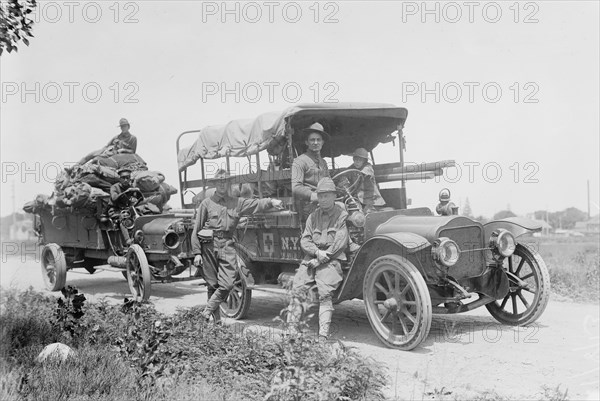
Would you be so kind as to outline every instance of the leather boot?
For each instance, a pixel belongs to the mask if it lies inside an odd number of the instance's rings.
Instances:
[[[330,325],[332,317],[333,311],[334,310],[332,300],[325,300],[320,302],[319,309],[319,337],[329,338]]]

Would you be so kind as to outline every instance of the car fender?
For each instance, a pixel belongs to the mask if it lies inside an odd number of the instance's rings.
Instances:
[[[347,276],[342,285],[336,301],[340,302],[344,300],[360,297],[362,293],[363,280],[367,270],[371,262],[378,257],[388,254],[396,254],[404,257],[410,260],[413,255],[419,251],[432,245],[426,238],[417,234],[405,232],[397,232],[378,235],[371,238],[362,245],[352,263]]]
[[[484,237],[487,242],[493,232],[493,231],[500,228],[505,229],[512,233],[515,238],[531,232],[536,232],[541,231],[542,227],[541,223],[524,218],[518,217],[512,217],[490,222],[483,225],[484,229]]]

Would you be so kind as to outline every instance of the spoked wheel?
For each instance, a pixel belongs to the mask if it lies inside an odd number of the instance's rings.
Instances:
[[[127,255],[126,263],[128,283],[130,288],[131,293],[136,300],[140,301],[144,301],[149,298],[151,290],[151,274],[146,256],[140,245],[134,244],[129,249]]]
[[[67,269],[66,259],[64,253],[59,245],[52,243],[44,246],[41,257],[41,263],[43,279],[47,289],[51,291],[56,291],[60,290],[65,286]]]
[[[220,308],[222,315],[237,320],[246,317],[250,307],[252,295],[252,290],[247,288],[245,281],[238,275],[233,288],[225,302],[220,305]],[[240,266],[247,267],[250,262],[244,253],[238,251],[238,263]]]
[[[397,255],[387,255],[375,259],[370,265],[365,276],[363,284],[363,294],[367,315],[371,325],[380,340],[388,347],[403,350],[410,350],[416,347],[427,337],[430,330],[432,318],[432,308],[430,296],[425,282],[420,273],[414,265],[406,259]]]
[[[501,323],[509,325],[527,325],[539,318],[545,309],[549,300],[550,290],[550,280],[548,270],[542,258],[521,244],[517,244],[514,254],[504,260],[503,267],[507,273],[509,281],[509,293],[502,299],[485,305],[492,316]]]

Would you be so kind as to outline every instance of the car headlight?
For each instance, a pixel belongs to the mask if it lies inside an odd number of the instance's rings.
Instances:
[[[179,245],[180,242],[179,235],[173,231],[168,230],[163,237],[163,242],[166,247],[170,249],[176,249]]]
[[[446,237],[442,237],[436,240],[432,248],[432,253],[434,260],[439,262],[448,267],[453,266],[458,261],[460,254],[460,250],[456,242]]]
[[[493,232],[490,238],[490,247],[495,248],[501,256],[507,257],[511,256],[514,252],[516,248],[516,242],[514,236],[508,231],[504,229],[498,229]]]

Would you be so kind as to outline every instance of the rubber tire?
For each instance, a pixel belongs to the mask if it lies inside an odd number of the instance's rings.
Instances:
[[[530,324],[537,320],[544,311],[548,303],[550,295],[550,276],[546,265],[542,258],[536,253],[531,252],[527,247],[520,244],[517,244],[514,254],[524,259],[526,264],[528,264],[535,280],[538,286],[538,291],[535,295],[532,303],[524,312],[516,314],[509,312],[501,307],[501,299],[485,305],[492,316],[499,322],[503,324],[515,326],[521,326]],[[509,291],[507,297],[511,296]]]
[[[242,273],[238,273],[238,276],[235,282],[234,288],[224,302],[220,306],[220,312],[222,317],[226,317],[237,320],[242,319],[246,317],[250,308],[252,297],[252,290],[246,288],[246,283],[239,275]],[[243,252],[237,249],[238,264],[243,264],[247,267],[251,263],[249,257]],[[235,303],[237,305],[234,308],[228,307]]]
[[[127,272],[127,277],[128,283],[131,293],[135,300],[140,301],[145,301],[149,299],[151,290],[151,274],[147,258],[142,248],[139,245],[135,244],[131,245],[127,253],[127,260],[126,264]],[[137,280],[134,281],[132,274],[132,270],[134,269],[134,261],[137,260],[137,272],[136,276]]]
[[[432,305],[429,291],[421,274],[418,270],[410,261],[396,254],[389,254],[376,259],[369,265],[363,281],[363,298],[368,319],[377,336],[387,347],[407,351],[414,349],[428,336],[431,327],[432,317]],[[375,285],[379,280],[380,274],[385,271],[392,271],[399,274],[410,287],[414,299],[410,302],[415,302],[416,314],[416,321],[408,335],[392,335],[389,330],[381,321],[380,309],[375,305],[376,297]]]
[[[64,288],[66,282],[67,266],[65,255],[61,247],[53,242],[44,246],[41,255],[41,264],[43,280],[47,289],[51,291],[58,291]],[[48,267],[52,264],[54,272],[54,277],[49,277]]]

